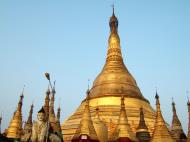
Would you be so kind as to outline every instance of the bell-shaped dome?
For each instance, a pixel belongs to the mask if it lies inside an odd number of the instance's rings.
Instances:
[[[132,75],[130,74],[125,65],[123,61],[120,44],[120,39],[117,31],[118,25],[118,21],[113,11],[113,15],[110,18],[109,27],[110,25],[110,34],[108,42],[108,48],[106,62],[101,72],[94,81],[93,86],[90,91],[91,93],[91,98],[103,97],[108,96],[120,96],[122,95],[127,97],[136,98],[147,101],[142,95],[139,88],[138,87],[136,82]]]

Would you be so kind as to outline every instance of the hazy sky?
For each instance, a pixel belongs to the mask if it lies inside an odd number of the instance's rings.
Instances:
[[[34,0],[30,1],[22,0],[0,0],[0,67],[0,111],[3,114],[2,129],[6,129],[16,107],[23,87],[25,84],[23,111],[23,122],[28,116],[28,112],[31,104],[34,100],[34,117],[36,117],[36,113],[43,105],[48,82],[44,76],[44,72],[50,72],[52,81],[56,79],[56,99],[55,106],[61,105],[61,123],[74,112],[84,98],[88,83],[88,77],[90,80],[90,86],[92,86],[93,81],[101,70],[105,62],[109,32],[109,19],[112,13],[111,5],[115,3],[115,13],[119,21],[119,32],[123,57],[127,67],[136,80],[139,87],[142,93],[150,102],[152,107],[155,108],[155,89],[157,86],[160,97],[162,111],[166,121],[170,124],[172,119],[171,100],[173,96],[176,103],[177,112],[186,132],[187,130],[188,119],[187,112],[187,96],[186,91],[190,89],[190,13],[190,0],[184,0],[98,0],[94,1],[86,0],[56,0],[52,1],[44,0]]]

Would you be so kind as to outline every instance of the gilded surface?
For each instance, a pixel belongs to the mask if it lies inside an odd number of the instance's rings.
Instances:
[[[120,106],[121,100],[120,102],[121,97],[109,96],[111,97],[104,97],[91,99],[89,103],[92,120],[94,120],[97,106],[98,106],[99,110],[99,116],[102,121],[107,125],[108,129],[108,137],[112,135],[118,123],[119,116],[120,112]],[[152,134],[153,130],[154,130],[155,114],[154,110],[151,107],[146,101],[143,101],[138,99],[132,98],[127,98],[126,96],[125,101],[125,107],[128,118],[128,121],[131,127],[132,125],[136,128],[138,127],[139,121],[139,108],[143,106],[144,110],[144,117],[150,134]],[[81,104],[74,114],[69,117],[62,125],[62,132],[64,135],[64,140],[66,139],[71,140],[74,134],[75,134],[76,130],[79,126],[80,120],[81,120],[84,109],[85,102],[82,102]],[[137,130],[135,129],[136,130],[132,132],[134,132]]]
[[[108,128],[104,122],[100,119],[99,114],[99,108],[96,108],[96,114],[93,120],[93,124],[99,140],[101,142],[107,142],[108,140],[108,133],[104,133],[108,131]]]
[[[131,126],[133,132],[135,132],[138,126],[139,122],[139,108],[143,106],[144,110],[145,120],[149,131],[151,135],[154,129],[155,116],[155,112],[150,105],[147,99],[145,99],[137,85],[136,81],[127,69],[123,61],[122,56],[120,45],[120,41],[118,33],[118,22],[117,18],[113,12],[112,18],[111,16],[109,23],[110,29],[110,34],[108,42],[108,50],[107,55],[106,62],[100,74],[96,78],[90,91],[90,98],[89,103],[91,116],[93,120],[94,119],[97,106],[99,109],[99,116],[102,121],[107,125],[108,129],[108,135],[108,139],[112,135],[118,123],[119,116],[120,112],[120,100],[121,96],[125,96],[125,107],[128,118],[128,121]],[[82,117],[82,113],[84,112],[84,100],[74,114],[69,117],[62,125],[62,132],[64,135],[64,141],[71,141],[72,137],[76,132],[76,130],[79,126],[80,121]]]
[[[172,138],[170,133],[167,127],[161,112],[160,107],[159,97],[156,92],[156,110],[157,108],[156,112],[157,110],[156,115],[156,119],[154,131],[152,139],[152,142],[175,142],[173,138]]]
[[[181,135],[183,134],[185,137],[185,134],[184,134],[182,126],[177,114],[174,101],[173,100],[172,105],[173,115],[171,129],[171,133],[174,139],[175,137],[176,140],[180,140]]]
[[[7,137],[10,138],[20,139],[21,138],[22,124],[22,106],[23,98],[23,94],[21,94],[17,109],[13,116],[13,118],[12,118],[8,128],[7,131]]]
[[[135,134],[136,133],[132,132],[130,125],[129,125],[127,116],[125,108],[124,98],[122,95],[121,102],[121,106],[119,118],[117,127],[116,127],[114,136],[112,137],[114,137],[113,140],[116,140],[120,138],[129,138],[133,141],[136,141]]]
[[[93,125],[93,120],[92,122],[89,106],[89,100],[88,97],[84,103],[85,103],[84,113],[83,111],[82,117],[80,121],[80,123],[74,136],[74,139],[80,139],[78,138],[82,135],[88,135],[90,139],[97,140],[98,140],[98,139],[95,129]]]

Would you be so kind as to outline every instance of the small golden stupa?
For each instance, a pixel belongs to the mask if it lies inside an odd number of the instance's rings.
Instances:
[[[156,91],[156,97],[155,95],[156,103],[156,119],[155,126],[152,138],[152,142],[175,142],[171,135],[171,134],[165,122],[161,112],[160,105],[159,97]]]
[[[121,97],[123,96],[125,98],[124,100],[125,108],[127,115],[129,125],[133,127],[132,130],[134,133],[138,127],[140,118],[139,116],[140,112],[139,108],[143,107],[144,111],[144,118],[149,131],[151,136],[154,129],[155,116],[155,112],[150,105],[148,100],[143,96],[135,80],[126,67],[123,61],[122,55],[121,51],[120,40],[118,33],[118,22],[117,18],[114,13],[114,8],[113,13],[111,17],[109,22],[110,30],[110,35],[108,41],[108,48],[106,61],[104,66],[100,74],[96,78],[90,91],[89,98],[89,107],[92,119],[94,120],[96,113],[96,109],[99,108],[99,117],[101,121],[105,123],[108,129],[106,133],[107,133],[108,137],[108,141],[114,132],[118,123],[120,112]],[[62,132],[64,135],[64,141],[71,141],[76,132],[80,125],[80,122],[82,118],[85,107],[85,99],[78,108],[67,120],[63,122],[62,127]],[[100,132],[95,132],[98,134]]]
[[[14,113],[13,117],[12,117],[11,121],[7,130],[7,137],[10,138],[15,139],[19,139],[21,138],[22,130],[22,112],[23,98],[24,98],[23,91],[22,93],[19,100],[18,106],[15,112]]]

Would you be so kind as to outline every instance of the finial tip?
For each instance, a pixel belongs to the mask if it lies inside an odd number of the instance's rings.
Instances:
[[[156,93],[155,98],[158,99],[159,99],[159,96],[156,89]]]
[[[88,88],[87,89],[89,90],[90,79],[88,77]]]
[[[172,96],[172,103],[174,103],[174,98]]]
[[[112,16],[116,14],[115,13],[114,3],[111,5],[112,9]]]
[[[24,84],[21,95],[23,96],[24,94],[25,85]]]

